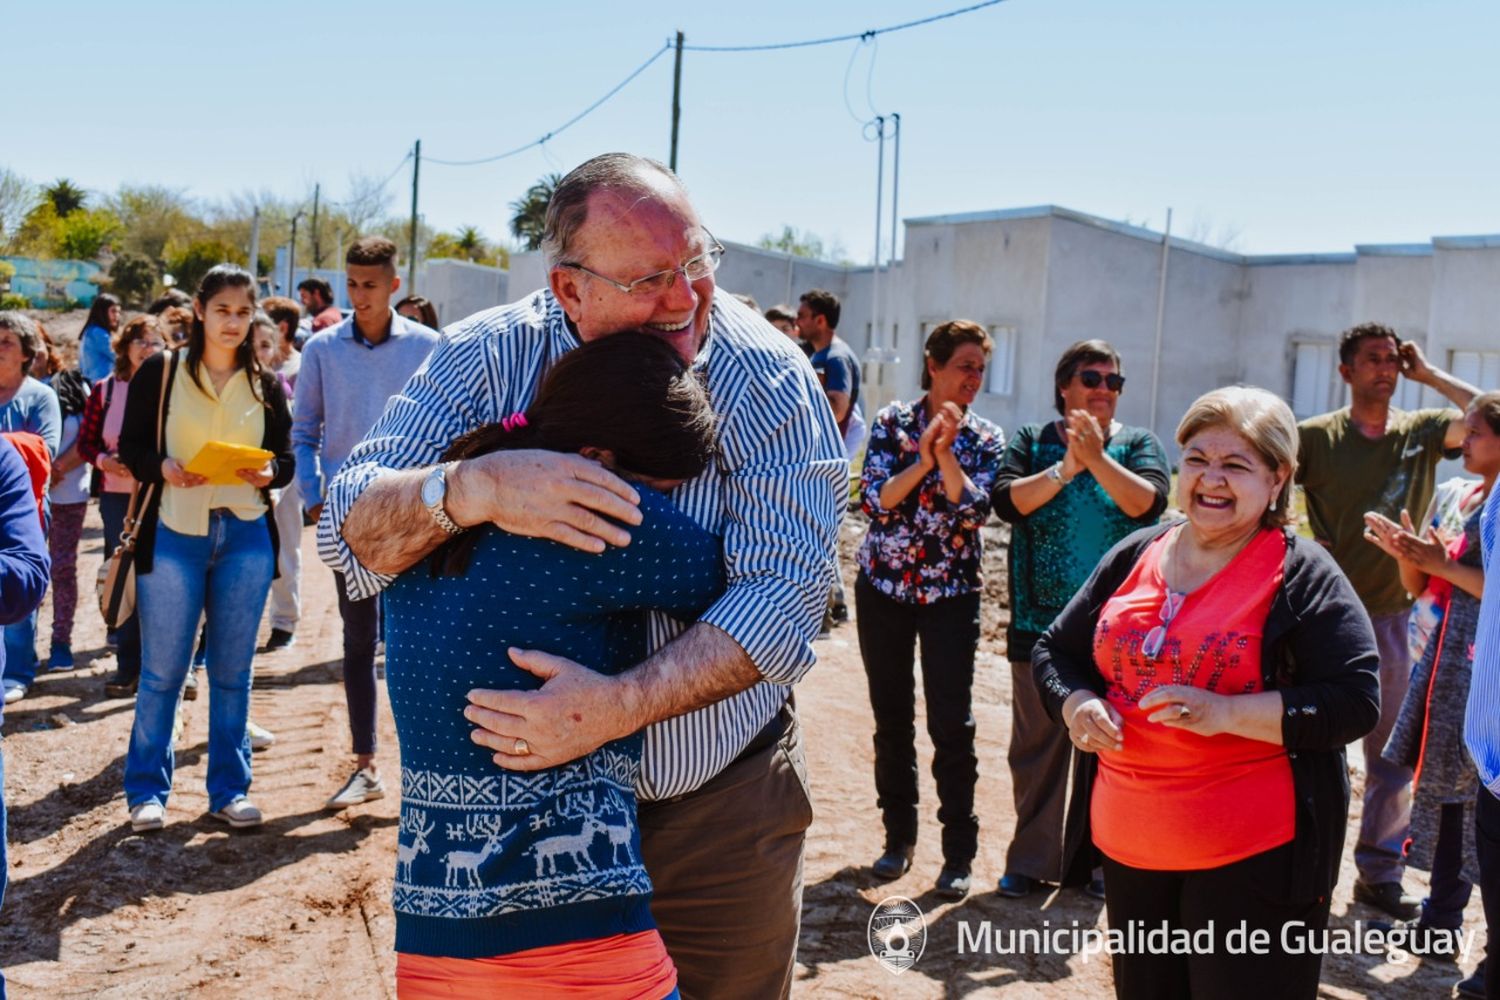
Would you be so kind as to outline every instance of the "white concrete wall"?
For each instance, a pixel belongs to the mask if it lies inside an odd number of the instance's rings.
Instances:
[[[428,261],[417,271],[415,292],[431,300],[437,309],[440,324],[447,326],[476,313],[508,301],[509,276],[505,270],[454,259],[434,259]]]

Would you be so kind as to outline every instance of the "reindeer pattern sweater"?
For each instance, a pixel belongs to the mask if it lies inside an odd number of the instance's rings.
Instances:
[[[690,622],[715,600],[725,587],[720,540],[697,525],[657,491],[639,485],[643,523],[631,529],[631,544],[598,555],[485,527],[465,576],[432,578],[425,561],[402,574],[385,593],[388,688],[400,742],[402,798],[394,900],[397,951],[431,956],[477,958],[652,928],[649,879],[641,862],[635,793],[642,735],[615,741],[572,763],[534,773],[507,772],[493,764],[488,750],[472,742],[463,712],[471,688],[536,689],[541,681],[508,660],[508,647],[547,651],[609,674],[631,667],[646,655],[646,611],[659,610]]]

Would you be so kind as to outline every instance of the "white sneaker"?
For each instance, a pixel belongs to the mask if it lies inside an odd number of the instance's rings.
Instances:
[[[257,724],[252,720],[247,720],[247,730],[250,746],[253,751],[269,749],[275,742],[276,738],[272,732]]]
[[[11,704],[24,698],[28,690],[26,685],[12,679],[3,679],[4,697],[4,704]]]
[[[130,811],[131,824],[132,830],[137,832],[159,830],[164,826],[164,807],[155,800],[149,800],[138,805]]]
[[[261,812],[246,796],[241,796],[220,810],[211,813],[211,815],[227,823],[232,827],[239,828],[254,827],[263,824],[263,817]]]
[[[325,808],[339,809],[384,797],[385,792],[383,782],[379,776],[366,768],[357,769],[340,790],[326,802]]]

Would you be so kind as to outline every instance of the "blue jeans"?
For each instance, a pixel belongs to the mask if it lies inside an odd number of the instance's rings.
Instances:
[[[5,679],[17,681],[29,687],[34,681],[39,664],[35,648],[35,636],[38,613],[34,611],[24,619],[4,627],[5,660],[3,674]]]
[[[192,657],[200,614],[206,614],[208,646],[209,720],[207,787],[211,811],[218,811],[248,792],[251,780],[251,752],[246,728],[256,634],[276,565],[265,516],[246,522],[223,510],[213,510],[207,536],[184,535],[158,523],[151,572],[137,575],[137,605],[143,644],[142,668],[135,707],[135,720],[125,766],[124,787],[129,807],[153,800],[165,806],[171,788],[174,762],[171,736],[174,712]]]

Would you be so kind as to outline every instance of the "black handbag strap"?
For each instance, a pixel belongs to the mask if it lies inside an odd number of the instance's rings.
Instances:
[[[134,553],[139,519],[154,501],[159,484],[138,482],[132,494],[131,501],[127,510],[118,547],[126,553]],[[167,354],[164,364],[165,368],[158,403],[156,443],[158,454],[166,454],[165,425],[166,403],[175,374],[178,360],[176,351]]]

